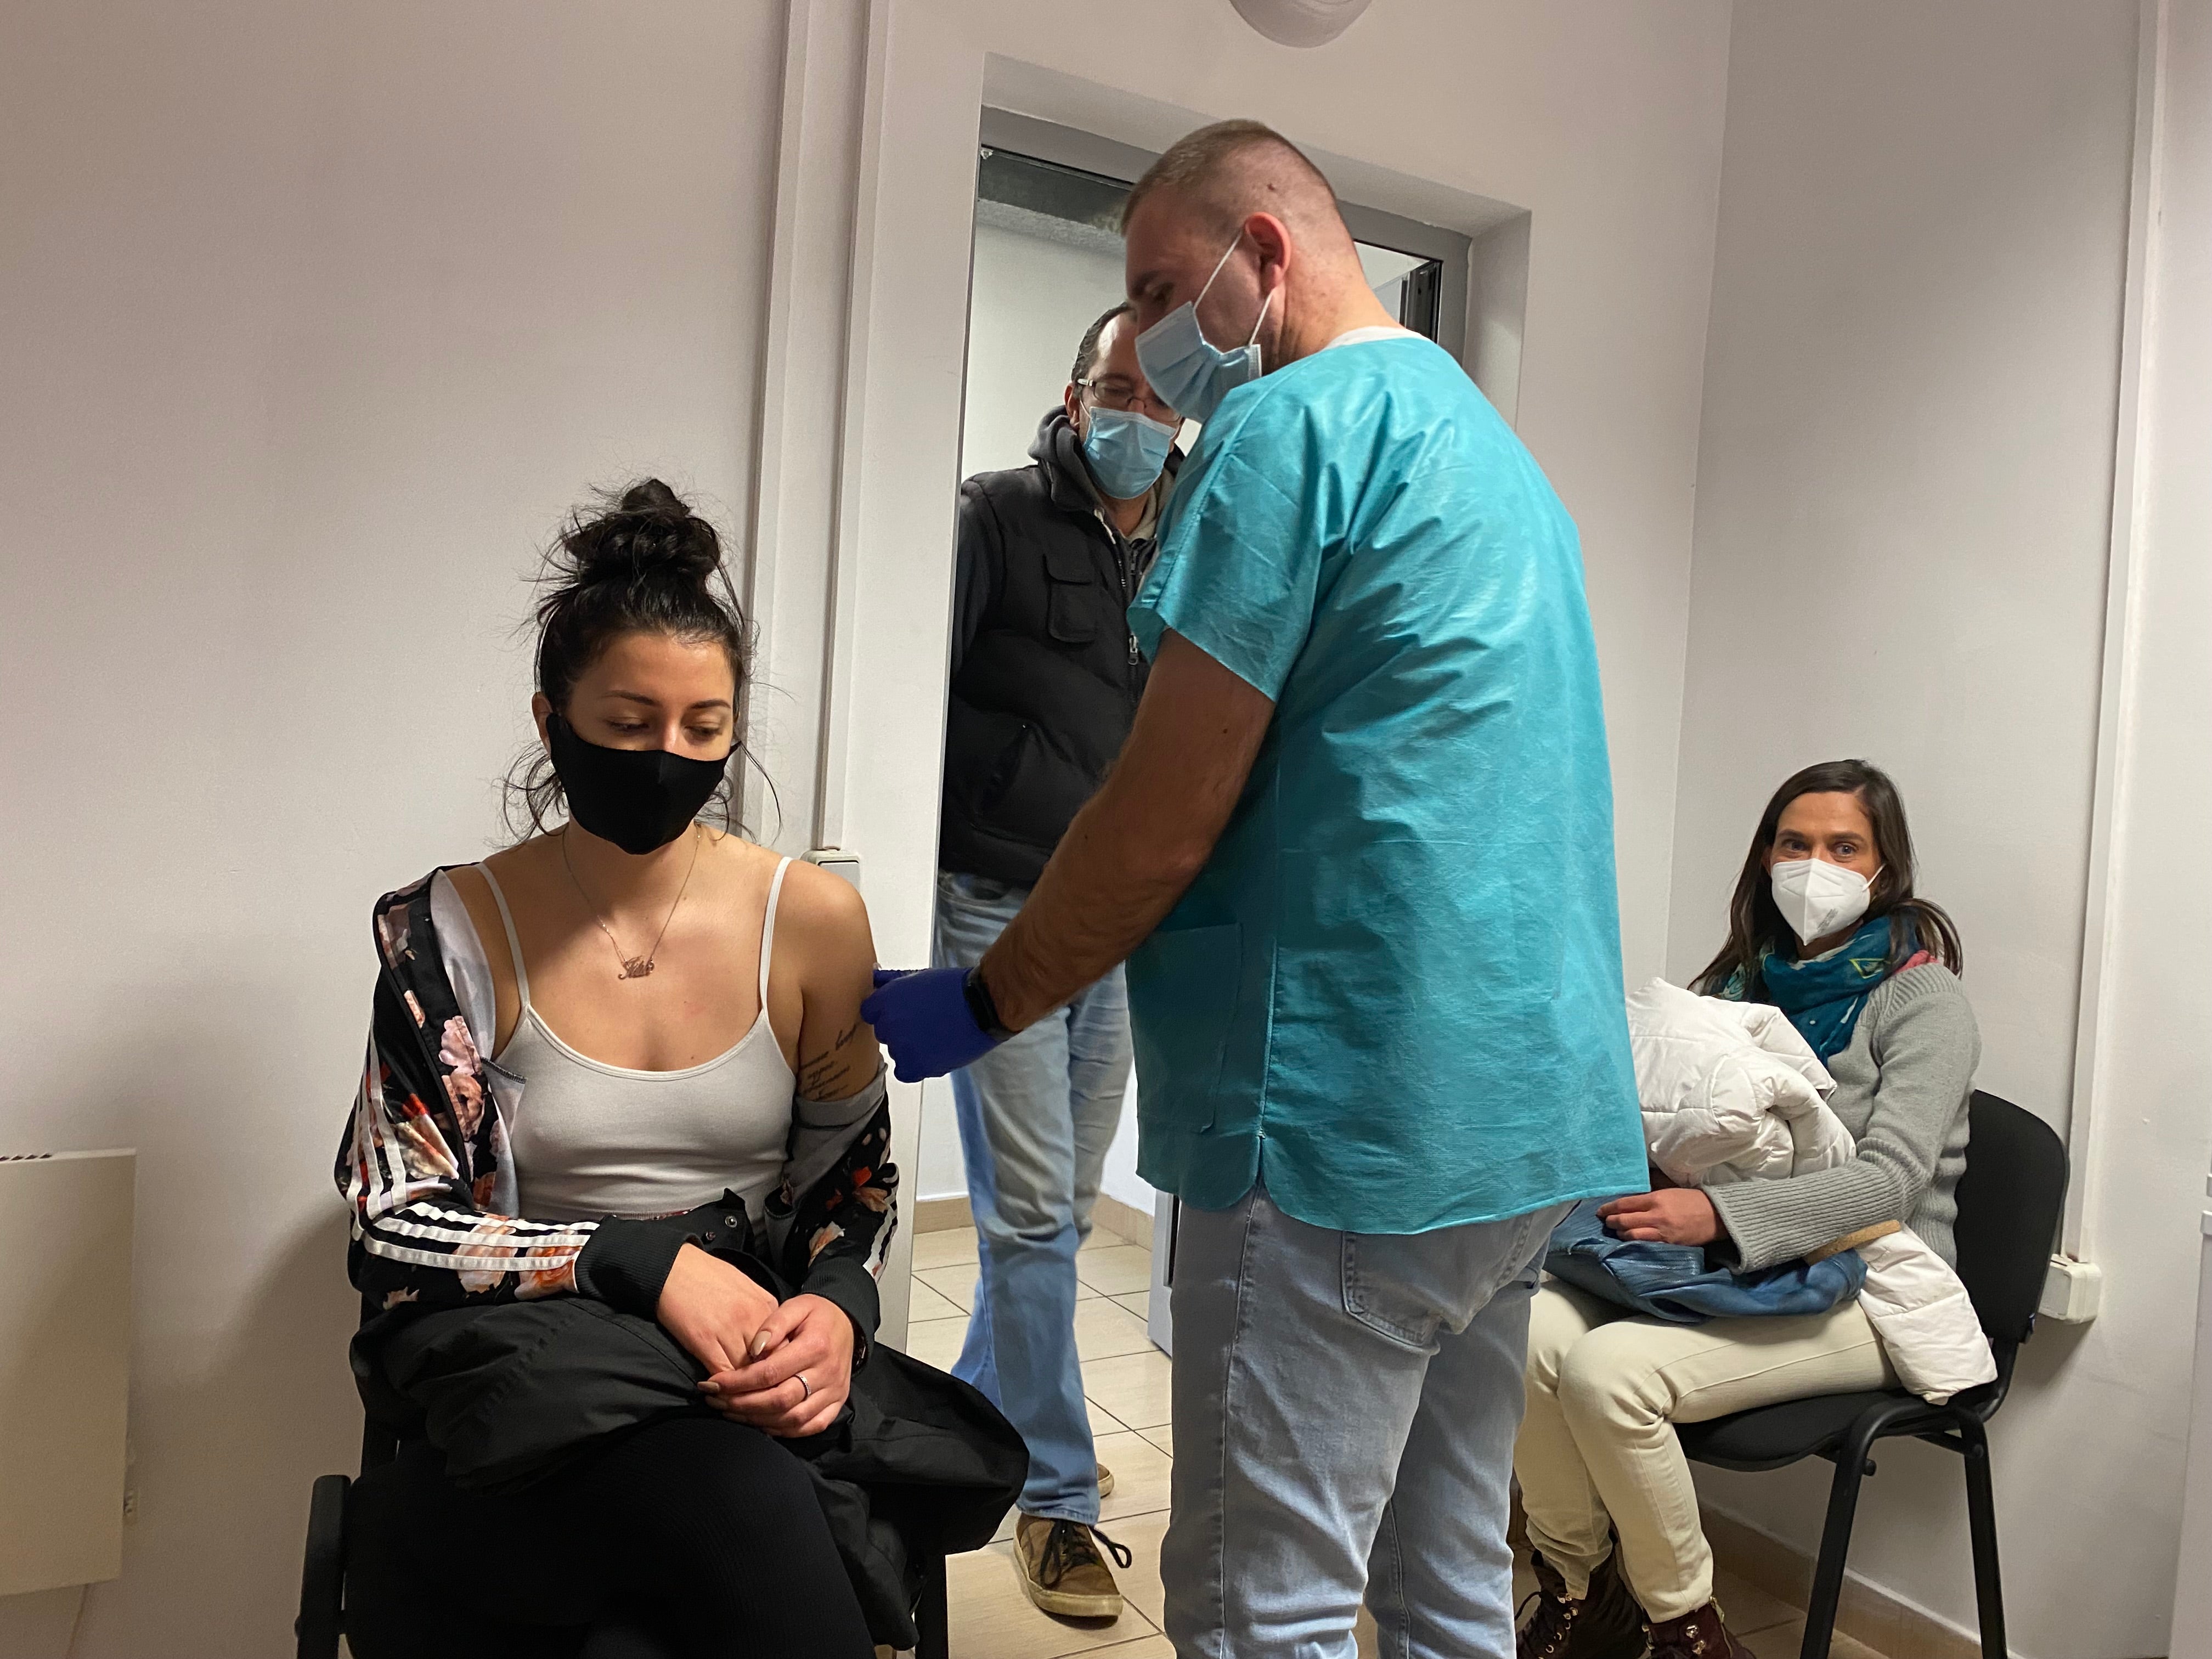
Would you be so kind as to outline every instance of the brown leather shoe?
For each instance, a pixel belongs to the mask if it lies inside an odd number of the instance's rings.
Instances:
[[[1651,1644],[1650,1659],[1757,1659],[1755,1655],[1728,1630],[1718,1602],[1711,1601],[1678,1620],[1646,1622]]]
[[[1567,1597],[1563,1576],[1539,1553],[1532,1553],[1531,1563],[1539,1587],[1522,1606],[1534,1603],[1534,1610],[1516,1636],[1516,1659],[1644,1659],[1646,1640],[1644,1617],[1619,1575],[1616,1558],[1609,1555],[1593,1575],[1585,1596],[1578,1601]]]
[[[1115,1565],[1127,1569],[1134,1559],[1131,1552],[1094,1528],[1073,1521],[1020,1515],[1014,1539],[1014,1559],[1024,1589],[1033,1603],[1048,1614],[1072,1619],[1112,1620],[1120,1617],[1125,1603],[1099,1547],[1109,1553]]]
[[[1099,1462],[1096,1467],[1096,1487],[1097,1495],[1102,1500],[1112,1495],[1115,1488],[1115,1478],[1109,1468]]]

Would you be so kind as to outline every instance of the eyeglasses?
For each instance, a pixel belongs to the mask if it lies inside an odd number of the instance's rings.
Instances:
[[[1126,412],[1133,411],[1170,425],[1177,422],[1175,411],[1148,388],[1119,376],[1104,376],[1076,382],[1097,407]]]

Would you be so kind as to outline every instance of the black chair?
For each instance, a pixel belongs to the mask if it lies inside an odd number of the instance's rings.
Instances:
[[[297,1659],[337,1659],[339,1638],[344,1632],[345,1534],[351,1480],[343,1474],[319,1476],[312,1490],[300,1607],[295,1623]],[[939,1556],[924,1561],[922,1589],[914,1615],[919,1639],[915,1659],[949,1659],[949,1610],[945,1558]],[[398,1453],[398,1440],[373,1422],[364,1428],[361,1467],[363,1473],[391,1462]]]
[[[2007,1659],[1994,1501],[1985,1426],[2007,1396],[2019,1347],[2031,1334],[2057,1231],[2068,1180],[2067,1154],[2061,1139],[2034,1115],[1979,1091],[1971,1099],[1967,1164],[1957,1187],[1956,1265],[1995,1352],[1997,1378],[1938,1407],[1900,1389],[1806,1398],[1676,1428],[1684,1450],[1694,1461],[1735,1470],[1768,1470],[1818,1455],[1836,1464],[1800,1659],[1828,1659],[1861,1480],[1876,1471],[1869,1452],[1878,1439],[1909,1436],[1960,1454],[1964,1463],[1982,1648],[1985,1659]]]

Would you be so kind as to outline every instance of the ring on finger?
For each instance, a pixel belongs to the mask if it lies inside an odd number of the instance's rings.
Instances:
[[[811,1385],[804,1371],[797,1374],[797,1378],[800,1382],[803,1389],[802,1399],[802,1405],[811,1399]]]

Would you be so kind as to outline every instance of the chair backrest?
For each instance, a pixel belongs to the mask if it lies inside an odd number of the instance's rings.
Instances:
[[[1972,1097],[1966,1165],[1958,1184],[1955,1233],[1957,1269],[1975,1305],[1984,1330],[1994,1340],[2015,1344],[2026,1340],[2039,1303],[2062,1215],[2069,1174],[2066,1148],[2058,1135],[2039,1117],[2001,1098],[1978,1091]]]

